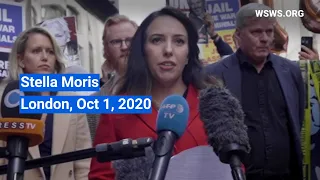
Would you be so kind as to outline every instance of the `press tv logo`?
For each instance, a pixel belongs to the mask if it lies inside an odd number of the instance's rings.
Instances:
[[[280,10],[255,10],[256,17],[266,17],[264,18],[273,17],[304,17],[304,11],[302,10],[284,10],[286,11]]]
[[[29,129],[34,130],[36,128],[36,124],[28,122],[0,122],[0,129],[16,129],[20,130]]]

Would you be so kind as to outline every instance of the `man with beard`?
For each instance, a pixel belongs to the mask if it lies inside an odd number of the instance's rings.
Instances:
[[[105,23],[102,40],[103,40],[104,54],[105,61],[102,66],[102,77],[100,80],[100,91],[91,96],[101,96],[112,95],[112,90],[115,83],[120,75],[124,74],[126,67],[126,62],[132,37],[133,37],[138,27],[138,25],[127,17],[123,15],[116,15],[107,19]],[[97,125],[99,121],[100,114],[87,114],[88,118],[91,135],[92,139],[94,138]]]

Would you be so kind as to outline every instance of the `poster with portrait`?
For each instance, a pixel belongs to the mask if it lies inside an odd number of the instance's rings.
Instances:
[[[57,18],[46,20],[38,24],[39,26],[44,28],[48,30],[55,38],[55,39],[60,47],[63,54],[66,60],[67,65],[66,66],[68,67],[72,65],[81,65],[81,62],[79,56],[78,44],[77,37],[76,26],[76,22],[75,17],[59,17],[61,18]]]
[[[169,6],[180,9],[183,12],[187,15],[194,25],[197,30],[199,34],[199,39],[198,43],[201,44],[207,44],[208,42],[207,28],[204,22],[204,18],[206,11],[206,0],[166,0],[166,4]]]
[[[239,0],[166,0],[167,5],[173,7],[177,8],[186,13],[190,20],[195,21],[192,14],[198,15],[199,18],[201,14],[208,13],[211,15],[214,22],[215,30],[222,38],[228,44],[235,50],[236,48],[233,38],[233,36],[235,29],[235,18],[238,11],[241,5]],[[203,54],[202,58],[204,64],[209,64],[215,62],[221,58],[213,42],[210,38],[208,40],[207,28],[201,29],[200,20],[197,26],[198,27],[200,39],[198,43],[200,48],[202,49]],[[202,21],[203,25],[203,19]]]
[[[10,52],[13,45],[16,39],[20,33],[24,30],[25,30],[25,7],[24,3],[11,2],[7,1],[9,2],[0,2],[0,52]]]
[[[298,62],[300,66],[306,89],[306,98],[305,117],[301,133],[301,137],[303,156],[303,160],[304,180],[320,180],[320,62],[314,61],[308,61],[303,60]]]

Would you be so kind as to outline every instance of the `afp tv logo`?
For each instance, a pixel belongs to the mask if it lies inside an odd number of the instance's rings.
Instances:
[[[163,104],[161,108],[164,114],[164,118],[166,118],[173,119],[175,116],[184,112],[184,107],[180,104]]]

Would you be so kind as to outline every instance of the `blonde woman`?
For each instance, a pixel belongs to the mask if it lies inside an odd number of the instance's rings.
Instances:
[[[8,81],[13,80],[18,80],[21,73],[42,74],[63,73],[65,69],[64,60],[61,50],[52,36],[46,30],[39,27],[33,27],[21,33],[15,42],[9,57],[9,76],[5,81],[1,83],[1,91],[2,93]],[[31,147],[29,149],[28,159],[34,159],[46,156],[64,153],[92,147],[91,146],[92,142],[91,141],[87,120],[85,114],[43,114],[42,119],[45,123],[45,137],[43,143],[37,146]],[[38,179],[53,180],[87,180],[90,163],[90,159],[71,162],[25,171],[24,180],[34,180]],[[58,92],[55,95],[59,96],[72,95],[75,93],[65,92]],[[53,95],[53,93],[48,92],[44,92],[43,95]],[[6,160],[2,159],[2,164],[7,164]],[[0,179],[6,180],[6,178],[4,174]],[[1,145],[6,146],[3,141]]]

